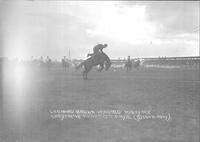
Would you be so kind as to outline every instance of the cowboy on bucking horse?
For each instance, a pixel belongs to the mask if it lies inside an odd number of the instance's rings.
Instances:
[[[83,77],[85,79],[87,79],[87,75],[90,70],[91,70],[93,66],[95,66],[99,65],[101,67],[97,70],[100,71],[102,71],[104,68],[104,64],[105,66],[105,70],[108,70],[110,68],[111,64],[111,62],[109,58],[103,51],[103,49],[107,47],[107,44],[99,44],[95,46],[94,45],[93,52],[92,54],[88,54],[87,57],[89,56],[91,57],[82,62],[77,66],[76,65],[76,69],[78,69],[82,67],[83,66],[84,66]]]

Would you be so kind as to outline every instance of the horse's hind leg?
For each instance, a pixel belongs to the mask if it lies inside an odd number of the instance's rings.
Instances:
[[[88,66],[86,65],[84,66],[85,70],[84,69],[83,74],[84,80],[88,79],[87,75],[88,73],[92,68],[92,66]]]
[[[87,80],[88,79],[87,74],[86,72],[85,77],[86,75],[85,79]]]
[[[83,76],[84,81],[86,78],[86,74],[85,69],[82,74]]]
[[[86,80],[88,79],[87,76],[88,71],[85,69],[83,72],[83,79]]]
[[[88,79],[87,74],[87,72],[83,72],[83,79],[86,80]]]

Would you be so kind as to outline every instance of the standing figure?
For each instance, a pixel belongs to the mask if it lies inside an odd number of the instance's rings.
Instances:
[[[44,62],[43,57],[41,56],[39,61],[39,65],[42,69],[43,68]]]
[[[51,67],[51,60],[48,55],[46,59],[47,70],[49,71]]]
[[[62,60],[62,66],[64,71],[66,72],[67,64],[66,56],[64,56]]]
[[[130,59],[130,56],[128,56],[127,62],[125,64],[126,71],[128,72],[132,70],[132,63]]]

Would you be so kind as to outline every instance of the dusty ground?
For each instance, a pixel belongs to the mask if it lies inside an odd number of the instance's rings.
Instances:
[[[199,97],[200,91],[199,72],[194,70],[168,69],[147,69],[137,70],[127,73],[123,70],[111,71],[99,73],[95,71],[89,73],[89,80],[83,80],[79,71],[69,70],[66,73],[58,69],[54,69],[48,72],[45,70],[22,70],[18,69],[14,74],[12,70],[6,70],[3,75],[2,82],[3,86],[1,88],[3,93],[0,98],[1,107],[0,112],[0,142],[199,142]],[[172,120],[168,121],[153,119],[139,121],[131,120],[107,119],[64,119],[64,121],[52,119],[49,114],[49,111],[55,109],[78,109],[101,110],[117,109],[124,110],[136,110],[151,109],[153,114],[170,114]]]

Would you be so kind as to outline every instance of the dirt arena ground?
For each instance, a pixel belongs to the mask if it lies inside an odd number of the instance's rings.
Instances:
[[[25,70],[21,69],[17,70],[5,70],[3,74],[3,81],[1,89],[3,93],[0,97],[0,127],[0,142],[199,142],[199,98],[200,90],[199,71],[186,69],[159,69],[148,68],[134,71],[128,73],[123,70],[110,71],[100,73],[94,70],[88,74],[89,80],[82,80],[81,71],[76,71],[72,69],[65,72],[60,69],[53,69],[50,71],[34,69],[32,70]],[[56,109],[71,109],[75,110],[79,109],[86,110],[150,110],[154,114],[170,114],[171,119],[167,121],[160,119],[149,119],[138,121],[131,119],[124,120],[116,119],[105,119],[93,118],[75,119],[67,118],[63,120],[55,119],[51,119],[49,111]]]

